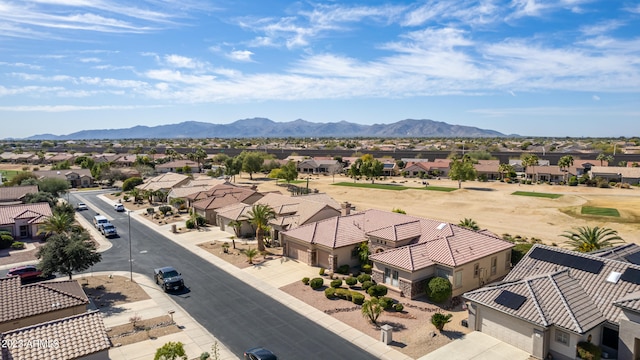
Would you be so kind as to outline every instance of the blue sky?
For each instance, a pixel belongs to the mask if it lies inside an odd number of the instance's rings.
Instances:
[[[587,0],[435,1],[315,1],[79,0],[0,0],[0,138],[23,137],[41,133],[66,134],[85,129],[125,128],[137,125],[153,126],[191,120],[226,124],[242,118],[267,117],[278,122],[300,119],[316,122],[348,121],[365,124],[396,122],[408,118],[433,120],[497,130],[504,133],[537,136],[640,136],[640,4],[636,1]]]

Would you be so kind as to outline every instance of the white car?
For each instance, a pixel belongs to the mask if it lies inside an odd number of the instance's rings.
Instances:
[[[115,204],[114,207],[115,210],[119,212],[124,212],[125,210],[125,208],[123,204]]]
[[[88,206],[84,203],[81,202],[77,204],[76,210],[79,211],[88,210]]]

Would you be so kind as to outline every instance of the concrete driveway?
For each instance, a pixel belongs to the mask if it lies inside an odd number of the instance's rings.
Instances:
[[[453,360],[527,360],[530,358],[530,354],[513,346],[478,331],[475,331],[464,336],[463,338],[455,340],[444,346],[418,359],[419,360],[440,360],[442,359]]]

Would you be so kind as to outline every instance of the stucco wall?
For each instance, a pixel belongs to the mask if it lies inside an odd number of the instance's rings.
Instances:
[[[624,317],[620,321],[618,356],[619,359],[637,359],[640,355],[639,353],[634,354],[636,341],[640,344],[640,323],[635,321],[638,317],[638,314],[635,314],[625,311]]]
[[[72,307],[37,315],[6,322],[0,324],[0,333],[20,328],[42,323],[51,321],[62,318],[84,313],[88,310],[86,305],[80,305],[78,306]]]

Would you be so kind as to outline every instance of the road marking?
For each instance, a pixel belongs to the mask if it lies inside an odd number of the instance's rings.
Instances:
[[[147,250],[144,250],[139,252],[142,254],[148,253],[147,252]]]

